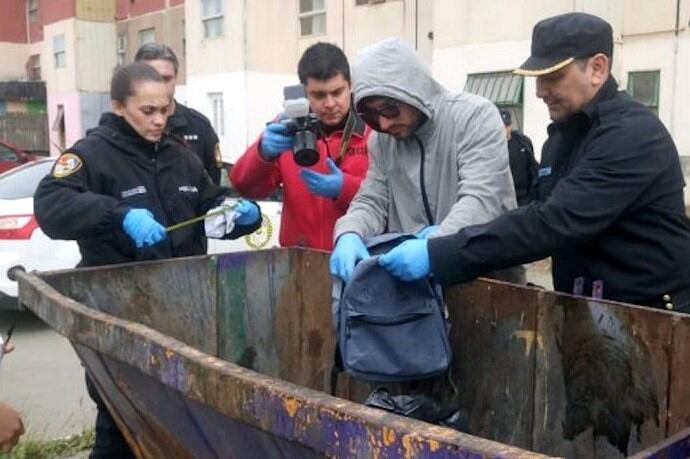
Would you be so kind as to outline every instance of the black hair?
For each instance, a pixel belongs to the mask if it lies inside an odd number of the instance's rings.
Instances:
[[[179,63],[178,58],[172,49],[168,45],[150,42],[142,45],[137,51],[134,58],[135,62],[144,62],[156,60],[167,60],[173,64],[175,75],[178,75]]]
[[[134,95],[134,84],[142,81],[165,82],[160,74],[151,66],[142,62],[136,62],[123,66],[119,66],[114,70],[111,82],[110,94],[111,100],[124,103],[127,97]]]
[[[301,83],[306,84],[308,78],[312,78],[318,80],[326,80],[340,74],[350,83],[351,81],[349,64],[346,56],[340,48],[330,43],[319,42],[307,48],[301,57],[298,63],[298,76]]]

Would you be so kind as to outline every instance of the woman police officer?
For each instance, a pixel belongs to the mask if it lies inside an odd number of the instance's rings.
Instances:
[[[35,215],[42,229],[50,237],[77,241],[82,255],[80,266],[91,266],[204,254],[206,250],[206,236],[202,222],[167,233],[165,227],[199,216],[222,204],[229,193],[228,189],[213,184],[198,157],[179,142],[164,133],[170,100],[164,81],[154,68],[144,63],[135,63],[115,69],[111,84],[112,113],[103,114],[99,125],[58,158],[51,173],[41,181],[34,198]],[[91,457],[132,457],[128,447],[95,390],[88,388],[98,407],[96,442]],[[217,235],[226,238],[235,238],[254,231],[261,225],[261,214],[257,204],[241,200],[226,216],[232,223],[220,227],[230,229],[230,233]]]

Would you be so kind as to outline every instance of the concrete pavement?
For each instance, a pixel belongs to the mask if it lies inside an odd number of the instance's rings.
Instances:
[[[27,431],[26,438],[40,440],[60,438],[80,432],[86,428],[94,427],[95,420],[95,406],[86,392],[84,381],[84,371],[69,341],[49,328],[30,312],[0,311],[0,331],[4,336],[10,324],[15,323],[15,330],[12,339],[16,347],[15,351],[4,357],[0,366],[0,400],[7,402],[21,413]]]

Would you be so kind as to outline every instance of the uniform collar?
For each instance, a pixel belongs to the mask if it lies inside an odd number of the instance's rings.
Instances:
[[[583,123],[590,124],[599,117],[601,105],[612,98],[617,94],[618,86],[614,76],[610,76],[607,80],[595,95],[591,101],[580,111],[563,120],[553,122],[546,129],[550,133],[555,129],[560,129],[564,127],[579,125]]]
[[[187,116],[186,118],[187,107],[186,107],[175,100],[175,112],[168,118],[166,127],[168,131],[172,131],[187,125]]]
[[[609,76],[607,80],[595,95],[593,99],[586,105],[582,111],[590,120],[594,119],[598,113],[598,108],[600,103],[609,99],[616,95],[618,88],[617,82],[613,76]]]

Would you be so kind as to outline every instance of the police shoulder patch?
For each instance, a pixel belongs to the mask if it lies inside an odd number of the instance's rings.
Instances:
[[[82,167],[83,163],[81,159],[76,154],[72,153],[64,153],[57,159],[54,166],[52,175],[57,178],[61,178],[69,176],[77,171]]]

